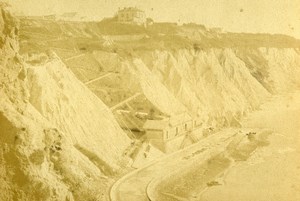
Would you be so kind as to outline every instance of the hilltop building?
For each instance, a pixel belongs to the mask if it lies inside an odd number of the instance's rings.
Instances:
[[[22,19],[37,20],[42,20],[53,21],[57,20],[57,16],[53,14],[49,15],[45,15],[37,16],[20,16],[18,17]]]
[[[146,23],[146,17],[145,12],[137,8],[131,7],[126,7],[124,8],[119,10],[117,14],[117,19],[119,23],[135,24],[140,25],[145,25]]]

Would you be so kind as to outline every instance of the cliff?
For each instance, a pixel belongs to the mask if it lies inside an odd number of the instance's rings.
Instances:
[[[233,48],[225,48],[227,49],[189,50],[180,50],[175,52],[165,51],[156,51],[150,54],[151,58],[147,57],[143,54],[138,56],[150,70],[152,75],[158,78],[179,101],[192,113],[199,115],[206,113],[213,116],[225,117],[230,113],[233,115],[243,114],[258,108],[261,103],[271,94],[287,92],[299,88],[299,82],[297,78],[300,74],[299,64],[300,60],[299,49],[295,48],[255,48],[251,49]]]
[[[110,38],[122,38],[122,26],[110,31],[112,24],[63,22],[26,19],[21,19],[21,28],[17,27],[19,23],[1,4],[0,29],[0,200],[91,200],[95,199],[104,200],[104,195],[115,173],[122,170],[128,163],[127,153],[130,140],[120,127],[121,122],[128,130],[128,123],[140,127],[153,111],[158,115],[170,116],[186,112],[199,121],[202,128],[221,128],[229,126],[239,126],[239,120],[250,112],[258,109],[270,96],[299,89],[300,63],[299,41],[290,37],[277,35],[218,33],[197,25],[155,24],[147,28],[128,27],[126,34],[141,34],[142,39],[115,40]],[[131,133],[131,138],[138,138],[140,134],[135,135]],[[110,33],[118,36],[109,37]]]
[[[0,120],[0,200],[23,200],[37,201],[44,200],[79,200],[104,199],[105,190],[111,181],[108,177],[114,174],[116,170],[126,165],[126,160],[122,155],[124,150],[129,144],[129,140],[125,133],[119,127],[109,109],[76,78],[70,70],[66,68],[58,58],[52,58],[44,65],[32,67],[24,63],[19,53],[18,32],[19,34],[18,21],[7,10],[4,4],[0,4]]]
[[[300,84],[297,78],[300,74],[300,54],[298,48],[262,48],[211,48],[203,50],[191,49],[181,49],[170,51],[166,50],[146,51],[135,51],[132,56],[126,56],[119,54],[119,63],[120,78],[127,81],[132,85],[140,85],[135,90],[142,93],[158,110],[165,114],[170,115],[186,111],[199,120],[207,127],[219,127],[236,126],[239,119],[254,110],[259,109],[260,105],[270,97],[275,94],[289,92],[300,88]],[[101,59],[101,54],[96,54],[98,59]]]

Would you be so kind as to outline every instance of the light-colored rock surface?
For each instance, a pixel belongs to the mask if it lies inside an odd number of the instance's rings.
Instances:
[[[59,58],[55,58],[43,66],[37,66],[28,68],[28,84],[30,91],[30,96],[29,101],[41,114],[58,128],[65,133],[67,138],[80,150],[89,157],[95,158],[95,162],[104,168],[110,168],[117,169],[122,158],[122,154],[129,144],[129,139],[116,122],[112,113],[109,108],[82,83],[78,80]]]
[[[122,131],[105,105],[96,97],[57,59],[43,66],[39,66],[34,69],[27,69],[18,53],[18,38],[16,34],[18,29],[17,21],[1,6],[0,29],[1,42],[0,51],[0,187],[0,201],[16,200],[23,201],[58,200],[71,201],[76,200],[105,199],[105,191],[111,181],[106,175],[113,172],[112,166],[117,170],[120,166],[122,153],[129,141],[126,135]],[[71,99],[76,101],[67,101]]]
[[[255,111],[272,96],[299,88],[300,67],[300,53],[297,40],[282,35],[217,33],[200,25],[155,24],[148,29],[144,27],[125,29],[129,41],[105,41],[110,34],[121,35],[124,27],[108,20],[104,23],[92,22],[70,22],[21,17],[19,21],[8,12],[5,4],[0,3],[0,197],[0,201],[14,200],[21,201],[55,201],[108,200],[108,192],[111,184],[122,175],[130,171],[132,161],[135,168],[150,165],[124,177],[115,194],[119,200],[139,200],[147,199],[146,190],[148,184],[155,177],[157,184],[166,180],[165,176],[172,176],[177,179],[176,188],[193,180],[185,181],[178,168],[187,168],[190,164],[196,175],[188,178],[196,178],[198,165],[186,163],[198,155],[199,163],[212,161],[212,167],[216,167],[216,172],[221,171],[216,164],[221,161],[227,167],[229,158],[216,158],[210,153],[223,152],[225,144],[230,142],[232,134],[223,129],[230,126],[241,127],[240,120]],[[258,162],[250,158],[253,169],[240,165],[232,169],[238,179],[242,179],[248,170],[256,171],[250,177],[256,177],[251,184],[266,187],[267,183],[260,183],[257,177],[269,178],[265,171],[275,165],[290,178],[293,173],[298,173],[298,169],[291,165],[289,169],[284,169],[284,162],[292,165],[299,151],[291,142],[298,142],[296,135],[288,137],[285,133],[294,132],[298,113],[288,113],[277,111],[282,104],[289,110],[294,110],[293,104],[286,102],[277,102],[267,115],[262,115],[253,126],[260,128],[270,124],[278,126],[284,137],[272,138],[272,153],[270,163]],[[182,136],[174,141],[178,145],[188,145],[201,139],[199,147],[192,147],[179,153],[175,159],[170,157],[155,164],[148,164],[166,155],[152,147],[147,147],[148,142],[139,130],[148,117],[171,116],[185,111],[199,122],[199,127],[189,136]],[[271,180],[270,197],[276,186],[296,195],[297,187],[286,187],[290,183],[272,184],[285,177],[279,176]],[[228,182],[223,198],[232,193],[237,187],[229,171]],[[235,151],[236,157],[244,158],[242,146]],[[145,36],[139,40],[131,40],[136,31]],[[218,134],[204,138],[209,131],[221,130]],[[198,199],[197,191],[183,190]],[[284,200],[286,193],[280,194],[273,193]],[[184,187],[197,187],[196,183],[190,183]],[[206,170],[211,166],[205,164],[199,169]],[[175,143],[170,145],[170,150],[176,150]],[[209,150],[201,155],[203,146]],[[207,198],[214,199],[208,190]],[[280,127],[281,123],[286,123],[288,127]],[[273,169],[270,174],[274,175],[278,173]],[[248,47],[250,40],[254,41],[251,47]],[[170,196],[170,192],[163,192],[166,196]],[[283,117],[275,120],[278,114]],[[279,142],[285,143],[281,148]],[[261,160],[259,154],[254,156]],[[131,124],[130,130],[126,124]],[[267,151],[261,154],[271,154]]]

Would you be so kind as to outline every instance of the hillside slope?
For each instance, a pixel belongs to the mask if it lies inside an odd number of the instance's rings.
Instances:
[[[188,111],[191,115],[209,126],[220,127],[232,125],[244,115],[253,110],[258,109],[260,104],[273,94],[285,92],[299,87],[299,82],[296,77],[299,76],[299,54],[300,40],[283,35],[236,33],[225,32],[207,28],[203,25],[191,24],[178,25],[174,23],[155,23],[146,27],[121,24],[109,19],[98,22],[86,22],[82,23],[38,20],[23,17],[21,29],[22,52],[30,53],[32,49],[37,49],[41,52],[51,49],[61,58],[80,80],[84,82],[113,72],[118,75],[110,75],[92,84],[88,87],[108,105],[112,106],[137,93],[142,93],[149,103],[146,105],[134,100],[126,103],[128,107],[119,107],[119,109],[131,110],[134,106],[133,112],[149,113],[151,107],[167,115]],[[59,34],[61,38],[53,40],[48,40],[48,35]],[[46,29],[48,25],[55,28],[55,32],[51,33]]]
[[[168,90],[173,96],[187,108],[190,113],[203,119],[207,119],[210,125],[214,120],[218,127],[227,126],[244,115],[256,109],[273,94],[284,93],[299,89],[300,83],[298,78],[300,75],[300,54],[298,48],[238,48],[214,49],[204,50],[194,50],[182,49],[174,51],[165,51],[143,52],[137,53],[137,57],[141,60],[140,66],[146,66],[150,70],[149,75],[155,76]]]
[[[300,76],[300,56],[298,48],[227,48],[223,49],[215,48],[203,50],[191,49],[182,49],[170,51],[135,51],[132,56],[112,53],[118,59],[119,63],[118,65],[119,79],[124,80],[120,83],[127,83],[129,87],[137,85],[140,87],[131,87],[131,93],[138,92],[142,92],[148,100],[161,112],[168,115],[173,115],[183,111],[187,111],[194,117],[205,123],[206,126],[221,127],[235,125],[241,117],[256,109],[273,94],[284,93],[298,89],[300,84],[297,78]],[[103,82],[94,84],[92,90],[96,87],[101,88]],[[95,54],[96,59],[101,60],[101,52]],[[114,70],[103,63],[104,68],[107,71]],[[120,90],[123,85],[116,85]]]
[[[117,168],[122,157],[123,152],[129,144],[129,139],[123,132],[117,123],[108,107],[83,84],[79,82],[70,70],[66,68],[59,58],[55,58],[43,66],[33,67],[28,68],[28,81],[30,92],[30,103],[47,119],[65,133],[75,146],[89,157],[93,158],[98,157],[98,163],[102,162],[110,167]]]
[[[119,168],[123,151],[130,141],[119,127],[107,107],[75,78],[73,74],[57,58],[44,66],[32,68],[24,64],[19,54],[18,37],[18,22],[7,10],[4,5],[0,3],[0,129],[0,201],[15,200],[21,201],[60,200],[70,201],[77,200],[105,200],[105,192],[112,180],[107,177],[114,173],[110,167]]]

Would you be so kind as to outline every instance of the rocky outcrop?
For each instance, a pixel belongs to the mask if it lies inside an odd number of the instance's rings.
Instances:
[[[128,87],[132,93],[142,93],[153,106],[164,114],[171,115],[185,111],[189,112],[192,116],[202,122],[203,127],[215,127],[238,126],[240,118],[252,111],[256,109],[273,94],[288,92],[300,88],[298,78],[300,74],[300,58],[299,49],[295,48],[252,48],[238,47],[236,48],[179,49],[173,50],[137,51],[133,51],[131,55],[113,54],[116,62],[120,62],[112,67],[104,65],[104,68],[108,71],[115,70],[118,65],[119,76]],[[99,54],[95,54],[96,60],[101,58]]]
[[[208,126],[222,127],[226,126],[235,125],[240,118],[247,113],[256,109],[273,94],[287,92],[299,88],[299,82],[297,78],[300,74],[300,58],[299,49],[293,48],[225,48],[226,49],[187,50],[143,52],[135,55],[134,62],[129,63],[130,59],[125,62],[127,68],[141,85],[148,80],[155,80],[156,86],[151,85],[152,91],[144,87],[142,89],[147,98],[162,111],[167,114],[171,107],[174,112],[179,108],[187,111],[195,117],[202,119],[203,123]]]
[[[18,53],[18,22],[9,13],[1,3],[0,6],[0,118],[0,201],[17,200],[21,201],[60,200],[64,201],[104,199],[105,190],[110,180],[107,176],[113,174],[112,168],[119,169],[123,151],[129,142],[128,138],[117,125],[112,115],[100,100],[96,97],[75,78],[71,72],[56,59],[44,66],[38,66],[31,68],[25,65]]]
[[[51,201],[56,200],[90,200],[103,199],[109,178],[117,170],[125,166],[128,162],[123,152],[130,143],[128,138],[120,128],[108,107],[83,84],[77,80],[71,71],[55,56],[45,64],[31,66],[25,65],[19,55],[18,32],[18,21],[6,10],[5,5],[0,3],[0,148],[0,201],[5,200]],[[172,115],[186,111],[203,122],[203,127],[220,127],[239,125],[238,120],[247,113],[258,108],[271,94],[288,92],[299,87],[300,65],[300,50],[295,48],[228,48],[211,48],[199,48],[154,50],[150,48],[144,51],[134,50],[129,54],[116,51],[112,54],[109,53],[102,59],[92,57],[104,57],[103,54],[90,54],[93,60],[90,67],[113,74],[118,79],[110,80],[112,87],[122,85],[132,94],[143,94],[141,99],[144,112],[152,106],[163,114]]]
[[[33,67],[28,68],[28,84],[30,91],[30,103],[48,120],[54,125],[66,134],[66,136],[76,147],[80,147],[96,155],[92,158],[98,158],[103,161],[103,166],[117,169],[122,159],[124,151],[130,143],[129,139],[119,126],[109,108],[82,83],[78,81],[70,69],[67,69],[63,62],[62,63],[59,58],[55,58],[43,66]]]

